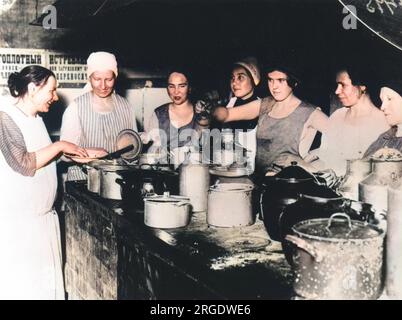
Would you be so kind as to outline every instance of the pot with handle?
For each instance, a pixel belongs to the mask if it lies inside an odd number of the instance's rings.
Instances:
[[[274,176],[266,176],[262,182],[260,198],[260,213],[264,222],[265,227],[271,239],[280,241],[279,218],[285,208],[298,200],[301,194],[305,193],[318,185],[322,184],[314,175],[297,165],[297,161],[292,161],[290,166],[284,168]]]
[[[208,199],[207,222],[210,225],[220,227],[238,227],[251,225],[255,223],[255,216],[252,209],[252,190],[255,189],[253,185],[241,183],[220,183],[217,181],[215,185],[211,186],[208,193]]]
[[[376,299],[380,296],[382,289],[382,277],[384,230],[363,222],[351,220],[348,215],[341,213],[335,213],[328,219],[313,219],[299,222],[292,228],[294,235],[287,235],[285,239],[295,246],[293,258],[293,267],[296,277],[294,284],[294,290],[298,296],[308,299]],[[338,219],[341,217],[346,219]]]
[[[145,225],[155,228],[178,228],[187,226],[190,221],[191,207],[189,198],[180,196],[170,195],[170,192],[164,192],[164,195],[151,195],[144,198],[144,221]]]
[[[88,191],[98,194],[100,194],[101,175],[100,168],[103,165],[115,165],[119,163],[115,160],[95,160],[93,161],[92,161],[87,164],[85,164],[81,167],[83,172],[87,175],[87,187]]]
[[[125,172],[131,169],[132,167],[125,165],[101,165],[97,168],[100,170],[100,195],[102,198],[116,200],[123,200],[123,190],[121,185],[120,180],[124,179],[122,172]]]
[[[390,185],[397,182],[402,176],[402,159],[388,159],[384,160],[380,159],[372,158],[373,168],[372,173],[359,183],[359,199],[360,201],[372,204],[375,210],[387,212],[387,192]]]

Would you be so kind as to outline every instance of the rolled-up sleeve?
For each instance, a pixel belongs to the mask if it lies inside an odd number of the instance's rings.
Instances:
[[[0,149],[7,163],[14,171],[26,176],[34,176],[36,171],[36,152],[28,152],[22,132],[16,124],[8,114],[4,112],[0,112]]]

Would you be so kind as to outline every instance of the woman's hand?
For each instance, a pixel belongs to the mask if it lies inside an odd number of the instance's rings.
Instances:
[[[85,148],[83,148],[75,144],[65,141],[59,141],[55,143],[58,143],[60,146],[60,151],[64,153],[81,157],[87,157],[89,156]]]
[[[229,113],[226,107],[218,107],[214,110],[213,115],[217,121],[224,122],[228,117]]]

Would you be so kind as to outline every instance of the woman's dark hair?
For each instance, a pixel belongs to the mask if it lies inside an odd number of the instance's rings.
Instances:
[[[50,76],[56,78],[54,73],[50,70],[41,66],[37,65],[32,65],[23,68],[20,72],[15,72],[11,74],[8,79],[8,85],[10,93],[13,97],[23,97],[27,93],[28,89],[28,84],[32,82],[37,86],[42,86],[46,84]]]
[[[300,81],[298,76],[296,76],[296,72],[290,67],[285,65],[286,64],[273,64],[265,67],[265,74],[267,75],[272,72],[277,71],[285,73],[287,76],[287,82],[289,86],[293,89],[299,84],[300,84]]]
[[[190,87],[192,83],[192,79],[191,76],[192,72],[186,67],[182,66],[174,66],[168,70],[166,81],[166,86],[168,85],[168,81],[172,73],[177,73],[182,74],[186,77],[188,84],[189,88]]]

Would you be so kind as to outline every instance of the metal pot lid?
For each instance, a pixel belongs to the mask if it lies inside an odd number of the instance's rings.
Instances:
[[[348,215],[344,213],[335,213],[329,218],[312,219],[303,221],[296,224],[291,229],[298,235],[304,238],[322,241],[335,242],[354,240],[362,240],[375,238],[384,235],[384,231],[372,225],[362,222],[350,219]]]
[[[97,169],[99,169],[102,171],[108,172],[125,171],[131,170],[135,169],[135,166],[120,164],[99,164],[98,166],[97,164]]]
[[[120,162],[116,159],[112,160],[108,160],[104,159],[105,160],[96,160],[92,161],[85,165],[87,167],[92,167],[97,169],[101,166],[108,165],[120,165]]]
[[[254,189],[254,186],[249,184],[243,183],[218,183],[210,187],[210,190],[213,191],[236,192],[239,192],[250,191]]]
[[[320,199],[325,200],[333,200],[342,199],[342,195],[336,192],[330,188],[329,187],[313,184],[315,185],[311,185],[308,189],[303,191],[301,195],[302,197],[319,201]]]
[[[116,150],[119,150],[131,145],[135,146],[132,150],[122,154],[121,157],[126,160],[133,160],[137,158],[141,152],[142,150],[142,145],[143,147],[142,141],[138,133],[133,130],[129,129],[125,129],[120,132],[117,137],[116,142]]]
[[[190,203],[190,199],[188,197],[175,195],[170,195],[170,192],[166,191],[163,195],[154,195],[148,196],[144,198],[144,201],[156,202],[171,203],[186,202]]]
[[[215,167],[210,169],[209,172],[210,174],[215,175],[226,177],[239,177],[246,176],[251,174],[251,172],[247,167],[241,166],[217,166]]]
[[[296,161],[292,161],[290,166],[288,166],[284,168],[277,174],[273,177],[277,180],[285,180],[292,183],[309,180],[315,180],[315,177],[310,173],[306,170],[299,166],[298,166]]]

